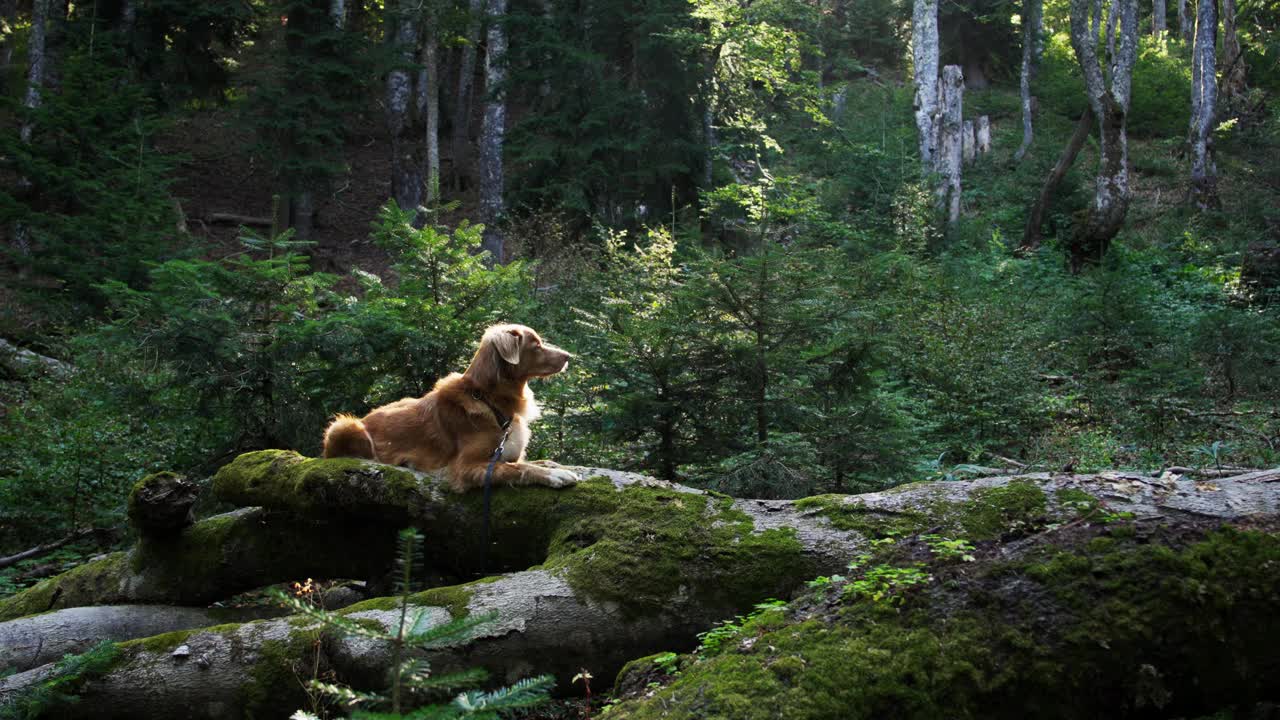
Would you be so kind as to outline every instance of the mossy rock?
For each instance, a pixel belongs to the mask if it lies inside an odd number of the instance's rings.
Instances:
[[[1045,544],[1018,559],[933,568],[938,578],[926,588],[913,590],[901,606],[862,599],[849,602],[810,599],[792,604],[790,623],[707,658],[683,665],[680,676],[647,697],[625,702],[610,711],[613,718],[717,718],[747,720],[770,718],[1000,718],[1193,717],[1279,702],[1280,639],[1280,537],[1264,532],[1223,528],[1189,536],[1184,533],[1110,533],[1057,547]]]

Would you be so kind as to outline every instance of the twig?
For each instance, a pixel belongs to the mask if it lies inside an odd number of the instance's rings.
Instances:
[[[77,540],[94,533],[93,529],[83,529],[54,542],[37,546],[10,556],[0,558],[0,569],[6,568],[25,560],[44,555]]]

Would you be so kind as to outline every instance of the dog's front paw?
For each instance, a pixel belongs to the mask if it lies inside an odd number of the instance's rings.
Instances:
[[[581,479],[577,474],[567,469],[558,467],[550,470],[547,484],[553,488],[561,488],[570,486],[578,483]]]
[[[531,462],[530,464],[545,468],[554,469],[562,468],[565,467],[556,462],[551,460],[544,459],[542,460],[536,460]]]

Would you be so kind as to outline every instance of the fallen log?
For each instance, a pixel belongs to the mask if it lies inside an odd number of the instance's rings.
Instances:
[[[179,607],[164,605],[131,605],[71,608],[0,623],[0,667],[21,672],[54,662],[66,654],[82,653],[101,640],[122,641],[176,631],[251,620],[284,614],[271,608],[217,609]]]
[[[39,354],[27,349],[19,347],[0,337],[0,368],[14,375],[47,374],[58,376],[66,376],[76,369],[69,363]]]
[[[1154,479],[1140,473],[1040,474],[909,485],[860,496],[826,495],[792,502],[733,499],[627,473],[580,468],[585,481],[571,489],[502,488],[494,495],[494,566],[536,567],[459,586],[433,588],[411,596],[412,605],[439,618],[497,610],[499,619],[465,647],[437,648],[427,656],[438,670],[483,665],[499,680],[541,672],[555,673],[564,687],[582,666],[605,678],[631,656],[693,647],[695,633],[768,597],[786,597],[815,575],[842,572],[851,558],[874,552],[873,541],[931,535],[965,539],[982,547],[978,565],[1026,556],[1062,537],[1096,531],[1101,522],[1133,514],[1133,523],[1160,523],[1203,535],[1222,522],[1260,522],[1280,510],[1280,487],[1267,472],[1206,483],[1174,477]],[[390,658],[387,648],[372,640],[339,637],[297,617],[175,633],[124,643],[117,665],[105,676],[85,683],[81,708],[93,708],[92,717],[210,717],[273,716],[303,706],[301,683],[316,668],[363,689],[381,687]],[[351,525],[413,523],[428,536],[429,564],[438,571],[475,572],[480,497],[446,493],[438,478],[365,462],[311,460],[288,452],[266,451],[242,456],[219,472],[213,487],[222,499],[265,506],[313,522],[360,518]],[[380,598],[350,607],[344,612],[387,628],[395,621],[394,598]],[[41,677],[39,669],[0,680],[0,696],[16,692]],[[966,576],[958,576],[947,602],[961,608]],[[1069,629],[1072,616],[1047,615],[1040,622]],[[806,677],[804,659],[786,662],[794,677]],[[1135,590],[1150,594],[1164,591],[1145,577]],[[1002,626],[1001,609],[983,619],[992,629]],[[1008,662],[1033,666],[1033,657],[1013,654]],[[944,620],[949,606],[941,601],[929,610]],[[756,696],[761,707],[777,707]]]
[[[147,604],[204,605],[243,591],[283,581],[308,577],[371,577],[387,571],[394,552],[395,528],[305,520],[256,508],[245,508],[197,522],[170,538],[151,538],[145,535],[129,550],[107,554],[0,601],[0,621],[66,608],[96,605]]]

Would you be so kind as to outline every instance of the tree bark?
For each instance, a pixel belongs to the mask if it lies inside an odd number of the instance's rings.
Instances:
[[[439,75],[440,66],[438,44],[438,30],[436,18],[434,14],[428,20],[429,24],[424,49],[424,65],[426,76],[425,88],[426,98],[426,143],[427,155],[426,178],[426,196],[429,204],[437,204],[440,200],[440,164],[439,129],[440,121],[439,102],[440,98]]]
[[[61,360],[41,355],[25,348],[21,348],[0,337],[0,368],[10,374],[17,376],[36,374],[48,374],[58,376],[66,376],[75,371],[75,367]]]
[[[1223,67],[1220,97],[1231,99],[1240,97],[1247,88],[1247,68],[1243,55],[1238,33],[1236,0],[1221,0],[1223,51]]]
[[[1100,163],[1093,197],[1087,217],[1077,228],[1069,244],[1070,264],[1073,272],[1079,272],[1085,265],[1099,261],[1123,225],[1131,195],[1128,167],[1126,123],[1130,100],[1132,70],[1137,58],[1137,0],[1112,0],[1107,21],[1105,70],[1098,53],[1098,37],[1096,29],[1100,23],[1101,3],[1091,3],[1087,0],[1071,0],[1071,43],[1081,66],[1089,102],[1099,128],[1100,142]]]
[[[565,688],[583,666],[607,678],[627,659],[655,651],[691,648],[695,633],[768,597],[784,597],[814,575],[842,571],[850,558],[871,550],[873,539],[931,533],[983,543],[993,558],[1029,545],[1019,541],[1096,520],[1098,508],[1173,524],[1247,518],[1264,525],[1280,508],[1280,469],[1215,480],[1210,486],[1181,476],[1036,474],[917,484],[859,496],[821,496],[802,501],[733,500],[628,473],[582,468],[586,481],[569,489],[503,488],[494,497],[495,550],[507,561],[543,566],[457,587],[426,590],[410,598],[433,622],[496,611],[498,618],[463,645],[432,648],[423,655],[437,672],[481,665],[500,683],[538,672],[553,672]],[[319,631],[311,621],[291,617],[157,637],[123,644],[119,661],[105,676],[85,682],[80,702],[66,709],[69,717],[196,718],[238,716],[282,716],[304,703],[300,688],[315,667],[361,689],[381,688],[392,655],[380,642]],[[350,460],[309,460],[288,452],[266,451],[243,456],[217,474],[214,490],[224,499],[262,504],[300,520],[341,518],[386,527],[410,520],[428,533],[428,563],[447,562],[446,544],[474,549],[479,498],[445,492],[441,478]],[[345,615],[392,628],[400,617],[391,599],[377,599],[346,608]],[[0,680],[0,699],[48,677],[48,665]]]
[[[283,611],[273,607],[221,608],[216,609],[154,605],[124,605],[70,608],[0,623],[0,666],[22,672],[59,660],[65,654],[83,652],[102,640],[118,642],[194,628],[201,628],[283,615]]]
[[[452,133],[452,164],[455,189],[461,190],[463,186],[462,180],[470,161],[470,122],[472,111],[472,91],[474,80],[477,48],[479,44],[483,21],[485,6],[484,0],[470,0],[465,43],[462,45],[455,102]]]
[[[1191,115],[1190,119],[1189,140],[1191,160],[1189,198],[1198,209],[1205,210],[1218,207],[1216,167],[1214,162],[1212,133],[1216,123],[1217,83],[1216,60],[1216,37],[1217,31],[1216,0],[1199,0],[1192,60]]]
[[[410,69],[414,63],[418,32],[418,22],[413,10],[413,4],[408,0],[388,3],[386,16],[389,23],[387,34],[397,66],[388,73],[386,81],[386,117],[392,152],[392,195],[399,208],[415,212],[423,200],[424,179],[422,173],[423,163],[420,139],[423,135],[418,124],[414,104],[414,77]]]
[[[935,157],[939,144],[939,124],[941,111],[939,105],[939,84],[938,0],[915,0],[913,7],[912,30],[912,49],[914,82],[915,86],[914,111],[917,128],[922,175],[927,177],[939,171]]]
[[[1031,83],[1039,54],[1039,47],[1041,31],[1043,0],[1025,0],[1023,12],[1023,34],[1022,39],[1023,47],[1020,74],[1020,95],[1023,130],[1022,142],[1014,156],[1015,161],[1021,161],[1031,146],[1033,139],[1033,129]]]
[[[975,122],[967,120],[962,123],[962,151],[964,164],[972,164],[975,160],[978,152],[977,147]]]
[[[939,148],[936,159],[938,172],[941,178],[937,194],[949,227],[953,227],[958,221],[961,209],[961,181],[964,146],[963,100],[964,82],[961,67],[954,65],[944,66],[939,86],[939,97],[941,120],[938,127],[939,137]]]
[[[141,539],[131,549],[103,556],[0,601],[0,621],[58,609],[96,605],[161,603],[200,605],[272,583],[308,577],[372,577],[387,570],[395,543],[394,530],[332,522],[300,521],[290,516],[274,516],[260,508],[246,508],[196,522],[174,537]]]
[[[1152,21],[1152,34],[1157,37],[1162,36],[1167,30],[1167,21],[1166,23],[1167,9],[1166,0],[1153,0]]]
[[[1179,30],[1180,36],[1184,42],[1191,43],[1193,38],[1193,21],[1190,13],[1187,12],[1187,8],[1188,0],[1178,0],[1178,14]]]
[[[503,153],[506,107],[505,97],[507,40],[504,24],[507,0],[487,0],[486,11],[488,26],[485,63],[486,75],[486,97],[481,133],[479,167],[480,181],[480,217],[485,226],[481,249],[488,252],[491,263],[500,264],[504,262],[504,238],[499,226],[505,209],[503,196],[504,186]]]
[[[1021,246],[1025,250],[1033,250],[1039,247],[1041,240],[1041,231],[1044,215],[1059,185],[1067,172],[1074,163],[1077,156],[1091,133],[1093,122],[1093,112],[1087,108],[1081,114],[1071,138],[1047,178],[1036,200],[1029,210]]]
[[[991,151],[991,129],[989,116],[983,115],[978,117],[975,122],[976,150],[978,156],[985,155]]]

